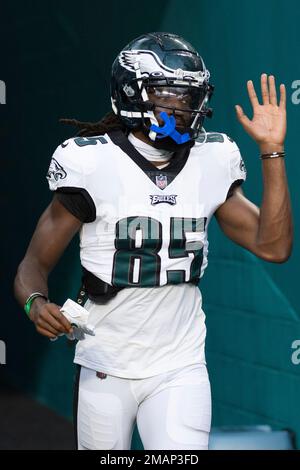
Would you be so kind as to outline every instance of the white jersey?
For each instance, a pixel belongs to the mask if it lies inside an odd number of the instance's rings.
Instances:
[[[75,362],[94,369],[129,378],[139,378],[146,377],[189,364],[204,362],[205,324],[201,293],[197,285],[207,265],[208,245],[207,232],[209,221],[218,207],[225,202],[230,185],[237,180],[243,181],[246,177],[245,167],[237,146],[226,134],[208,133],[206,143],[196,142],[190,151],[185,150],[165,168],[159,170],[139,154],[121,131],[90,138],[79,137],[70,139],[56,149],[47,176],[51,190],[67,188],[84,190],[95,213],[94,221],[83,224],[80,233],[80,256],[82,266],[104,282],[123,289],[104,305],[97,305],[88,300],[85,306],[91,313],[90,323],[95,326],[96,337],[88,337],[77,344]]]

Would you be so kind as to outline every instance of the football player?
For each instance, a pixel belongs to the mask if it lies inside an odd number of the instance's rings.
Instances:
[[[214,214],[224,233],[233,241],[267,262],[282,263],[290,257],[292,243],[292,220],[289,195],[284,163],[284,142],[286,130],[285,87],[280,85],[280,103],[277,102],[274,76],[261,75],[262,104],[258,100],[252,81],[247,83],[249,97],[253,108],[253,118],[249,120],[240,106],[236,106],[237,118],[259,147],[264,189],[260,208],[245,197],[240,186],[246,178],[246,169],[237,144],[224,133],[204,131],[204,119],[212,114],[209,104],[213,91],[209,73],[201,56],[186,40],[174,34],[150,33],[135,39],[119,53],[112,66],[111,91],[112,111],[97,123],[63,120],[79,127],[77,135],[58,146],[53,155],[47,177],[54,199],[41,216],[15,280],[16,296],[41,334],[53,340],[63,333],[72,333],[72,326],[60,310],[60,306],[48,298],[47,278],[76,232],[80,232],[80,256],[83,272],[81,289],[77,300],[89,313],[89,323],[96,333],[77,342],[74,361],[78,366],[75,400],[78,449],[130,449],[132,433],[136,422],[144,449],[207,449],[211,422],[211,395],[204,350],[206,331],[201,291],[198,286],[207,265],[209,222]]]

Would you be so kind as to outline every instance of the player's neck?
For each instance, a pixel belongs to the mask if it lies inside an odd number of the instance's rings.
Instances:
[[[131,132],[135,137],[149,145],[153,146],[153,143],[150,138],[149,138],[140,130],[132,130]]]
[[[136,138],[149,145],[155,148],[152,141],[141,131],[139,130],[133,130],[132,133]],[[157,161],[152,161],[151,159],[151,163],[156,166],[159,166],[166,163],[165,160]]]

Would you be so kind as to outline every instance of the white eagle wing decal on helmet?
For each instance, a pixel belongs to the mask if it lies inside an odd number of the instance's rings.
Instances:
[[[172,76],[174,73],[173,69],[168,68],[164,66],[157,55],[153,51],[143,50],[128,50],[126,51],[122,51],[119,58],[120,64],[129,71],[134,72],[137,66],[134,64],[138,64],[142,74],[143,73],[151,73],[155,71],[161,71],[161,69],[165,72],[169,72]]]
[[[192,78],[200,84],[205,80],[209,78],[209,73],[206,69],[203,73],[199,71],[195,72],[189,72],[178,69],[173,69],[165,66],[155,52],[148,50],[125,50],[120,53],[119,58],[120,65],[132,72],[139,70],[141,74],[152,74],[156,72],[162,72],[167,77],[175,77],[179,81],[188,78]]]

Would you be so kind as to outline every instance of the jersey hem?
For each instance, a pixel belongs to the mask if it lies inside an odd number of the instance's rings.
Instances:
[[[118,377],[129,379],[142,379],[154,376],[180,368],[185,366],[198,364],[202,364],[206,366],[207,364],[205,359],[196,361],[190,361],[182,363],[176,365],[176,367],[166,368],[150,374],[145,376],[135,375],[136,376],[129,375],[119,370],[111,368],[108,368],[100,364],[93,363],[89,361],[85,361],[81,359],[75,358],[73,362],[80,365],[93,370],[107,373],[108,375],[112,375]]]

